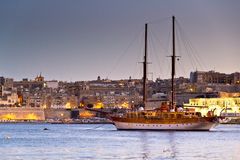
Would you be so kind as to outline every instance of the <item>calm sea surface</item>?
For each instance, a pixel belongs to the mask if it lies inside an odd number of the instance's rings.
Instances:
[[[190,159],[200,159],[204,160],[209,159],[215,159],[228,160],[232,159],[236,160],[240,160],[240,125],[220,125],[210,132],[176,132],[144,131],[117,131],[113,125],[107,124],[88,125],[78,124],[73,124],[69,125],[63,124],[0,124],[0,160],[74,160],[97,159],[101,160],[110,159],[148,160],[175,159],[183,160]],[[44,130],[44,128],[48,128],[50,130]]]

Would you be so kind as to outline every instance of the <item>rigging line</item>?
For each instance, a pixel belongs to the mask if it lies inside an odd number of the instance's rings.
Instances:
[[[179,33],[180,34],[178,30],[176,28],[176,45],[178,46],[176,46],[178,50],[177,54],[181,57],[184,56],[182,55],[183,51],[181,43],[180,37]],[[183,64],[182,66],[180,61],[179,63],[179,58],[177,58],[177,63],[179,67],[175,67],[177,68],[176,76],[182,76],[180,75],[181,71],[185,76],[186,74],[185,69]]]
[[[186,39],[188,38],[183,38],[186,36],[182,33],[184,32],[181,30],[179,25],[178,25],[181,37],[180,35],[181,39],[181,41],[184,46],[186,50],[186,52],[188,56],[188,57],[190,60],[192,67],[194,68],[195,65],[193,64],[199,64],[196,58],[194,58],[193,54],[194,56],[192,48],[191,48],[189,43]]]
[[[155,62],[158,66],[157,68],[156,65],[152,65],[152,79],[153,77],[153,71],[155,71],[155,73],[161,73],[161,69],[162,69],[159,63],[160,62],[159,59],[157,52],[156,45],[153,43],[156,42],[152,39],[154,38],[153,35],[154,35],[152,31],[153,30],[149,30],[149,40],[150,38],[149,46],[150,50],[149,51],[149,55],[151,56],[150,58],[153,64],[155,64]],[[156,57],[153,56],[155,55]],[[150,66],[149,68],[151,68]],[[155,54],[152,54],[153,53]]]
[[[183,44],[186,50],[186,52],[188,55],[191,61],[191,63],[195,63],[196,62],[192,62],[196,60],[193,58],[192,60],[191,57],[193,57],[193,54],[189,53],[192,52],[193,52],[190,46],[189,45],[188,41],[185,39],[188,39],[183,37],[185,37],[184,33],[179,24],[178,22],[177,24],[179,31],[180,36],[182,44]],[[193,64],[191,65],[194,66]],[[190,49],[190,52],[189,51]]]
[[[188,42],[187,38],[184,42],[186,42],[184,44],[186,45],[188,54],[190,55],[190,59],[192,56],[192,59],[191,60],[196,64],[194,65],[199,65],[201,68],[201,63],[200,62],[194,53],[195,53],[194,49],[193,49],[191,44],[189,40]],[[197,67],[193,65],[192,67],[195,68],[193,67]]]
[[[162,57],[161,60],[161,64],[162,68],[161,66],[162,71],[161,75],[163,75],[160,77],[164,78],[168,77],[171,69],[170,65],[171,66],[169,61],[170,59],[169,58],[170,53],[168,51],[167,53],[169,53],[169,54],[166,54],[166,53],[167,52],[163,52],[165,53],[163,56],[160,57]]]
[[[142,61],[144,61],[144,53],[145,55],[144,51],[144,47],[143,46],[145,45],[144,38],[141,38],[140,46],[136,48],[138,48],[140,50],[137,52],[142,54],[137,54],[138,56],[138,58],[135,58],[139,61],[135,63],[137,64],[141,64]],[[138,69],[138,78],[139,76],[141,80],[143,78],[142,75],[143,77],[143,72],[142,68],[143,62],[141,66],[141,67],[136,68]]]
[[[186,45],[188,46],[189,52],[189,56],[190,54],[193,60],[196,65],[192,67],[194,68],[193,69],[198,66],[201,68],[202,68],[202,65],[199,60],[194,53],[195,53],[193,48],[192,47],[190,42],[188,41],[186,41]]]
[[[163,78],[165,78],[169,76],[168,73],[170,73],[171,67],[170,68],[170,63],[168,63],[168,58],[165,57],[168,57],[170,55],[171,41],[171,30],[169,30],[167,38],[168,40],[167,39],[167,44],[166,46],[168,47],[166,47],[163,45],[160,44],[164,44],[157,35],[154,34],[155,39],[159,42],[158,44],[162,46],[162,48],[160,47],[163,51],[164,54],[163,55],[164,58],[162,58],[162,66],[164,66],[160,68],[167,68],[165,69],[161,69],[164,71],[162,71],[163,73],[161,74]],[[170,21],[168,20],[173,18],[172,17],[165,18],[167,19],[165,20]],[[167,28],[169,28],[168,26]]]
[[[159,40],[161,39],[157,37],[157,34],[153,34],[153,36],[159,43],[158,44],[160,45],[160,49],[162,49],[164,53],[170,54],[169,53],[169,52],[167,48],[163,45],[161,44],[163,44],[161,40]],[[154,30],[152,29],[151,29],[152,31]],[[155,33],[155,32],[154,31],[154,33]]]
[[[151,63],[155,64],[156,59],[152,56],[154,56],[153,53],[156,53],[156,48],[155,48],[152,34],[152,30],[149,30],[149,46],[148,44],[149,48],[149,60],[150,64],[153,64]],[[152,65],[151,66],[151,67],[149,65],[149,71],[148,69],[149,74],[152,73],[152,78],[153,76],[153,71],[156,71],[155,65]],[[150,70],[151,69],[151,72]]]
[[[135,59],[137,59],[137,63],[136,61],[134,71],[133,75],[136,77],[137,80],[137,76],[138,77],[142,78],[143,73],[142,72],[142,67],[137,67],[139,66],[139,62],[140,62],[144,59],[142,59],[144,55],[144,48],[141,46],[144,46],[144,39],[142,38],[139,39],[141,39],[140,44],[139,48],[138,46],[137,49],[137,53],[142,53],[140,54],[136,54],[139,56]],[[141,36],[143,37],[143,35]]]
[[[180,36],[177,36],[177,40],[182,43],[179,44],[179,46],[182,46],[183,45],[186,50],[186,54],[189,55],[186,57],[190,58],[190,62],[193,68],[194,64],[194,60],[191,60],[191,56],[193,55],[189,54],[187,45],[184,39],[182,39],[181,32],[180,30],[177,30],[177,34]]]
[[[192,50],[188,48],[189,46],[187,42],[183,40],[183,43],[186,49],[186,52],[191,63],[192,68],[195,68],[197,64],[198,66],[199,64],[193,56],[192,51]]]
[[[202,68],[206,68],[206,66],[200,55],[200,53],[199,55],[197,51],[191,43],[189,40],[189,42],[191,49],[195,52],[193,53],[197,53],[192,55],[196,58],[196,59],[198,62],[200,67]]]
[[[153,60],[157,61],[156,64],[158,65],[158,69],[156,69],[160,71],[160,74],[162,74],[162,68],[160,64],[161,59],[159,57],[157,53],[158,53],[158,52],[155,46],[157,46],[153,43],[155,42],[154,39],[154,35],[155,35],[153,31],[151,30],[149,30],[149,35],[151,36],[149,36],[152,43],[151,42],[149,46],[152,47],[153,51],[152,51],[156,57],[156,60],[154,57]]]
[[[166,70],[165,77],[168,77],[169,76],[168,73],[171,73],[171,63],[169,63],[169,60],[171,60],[167,57],[171,56],[170,50],[172,50],[172,38],[171,40],[172,36],[172,30],[170,29],[168,33],[167,44],[168,51],[166,52],[169,53],[165,55],[165,61],[163,62],[165,62],[167,67]],[[169,28],[171,28],[170,26]]]
[[[200,56],[200,55],[194,47],[191,42],[187,37],[179,22],[177,22],[178,27],[179,26],[181,33],[182,31],[183,37],[186,37],[186,41],[189,46],[189,47],[193,53],[197,53],[195,54],[193,54],[193,56],[199,64],[200,67],[202,68],[206,68],[206,66],[204,62]]]
[[[183,56],[184,50],[182,47],[182,44],[180,43],[182,43],[180,34],[178,30],[177,29],[176,27],[176,37],[175,35],[176,39],[176,47],[178,51],[175,53],[181,57]]]
[[[178,77],[182,76],[185,77],[183,75],[187,75],[186,74],[185,65],[183,64],[184,60],[185,59],[183,59],[185,57],[183,57],[182,53],[183,53],[182,46],[183,45],[179,44],[178,45],[179,50],[178,55],[183,58],[181,58],[180,59],[179,61],[178,57],[176,63],[178,67],[175,68],[177,68],[176,77],[178,76]],[[177,41],[180,42],[179,36],[175,36],[177,37]],[[176,30],[176,35],[179,34],[179,32],[178,34]],[[180,74],[184,74],[182,75]]]
[[[134,37],[130,42],[126,49],[124,50],[122,54],[118,57],[117,61],[110,71],[107,75],[108,78],[110,74],[116,69],[119,64],[121,60],[127,53],[131,46],[133,45],[134,41],[136,41],[136,40],[142,33],[141,34],[142,28],[140,32],[139,30],[137,33]]]
[[[158,34],[152,34],[153,36],[153,38],[155,38],[157,42],[158,45],[160,45],[159,50],[162,50],[163,54],[162,58],[163,57],[165,58],[160,59],[159,63],[160,61],[162,65],[160,65],[164,67],[160,67],[162,70],[162,77],[167,77],[167,73],[169,72],[165,72],[164,74],[164,69],[165,67],[163,66],[167,66],[167,68],[168,66],[167,71],[170,71],[170,68],[169,63],[166,62],[168,61],[166,57],[168,57],[170,54],[169,50],[170,46],[170,42],[171,32],[170,30],[168,33],[167,47],[165,47],[160,39],[157,35]],[[158,53],[157,55],[158,52],[156,52],[157,57],[158,57]],[[160,54],[162,52],[160,51],[159,51]],[[152,31],[154,30],[152,29],[151,29]]]

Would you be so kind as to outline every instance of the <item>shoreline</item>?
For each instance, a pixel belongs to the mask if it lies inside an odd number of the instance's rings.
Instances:
[[[25,120],[21,121],[10,120],[8,121],[9,120],[4,121],[0,121],[0,124],[27,124],[27,123],[30,124],[112,124],[114,123],[108,120],[100,120],[84,119],[80,119],[82,120],[78,120],[64,121],[59,120],[53,121],[55,120],[38,121]]]

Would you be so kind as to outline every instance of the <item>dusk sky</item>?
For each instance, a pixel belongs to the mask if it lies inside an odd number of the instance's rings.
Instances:
[[[115,79],[140,78],[142,73],[142,66],[139,62],[143,60],[143,46],[144,24],[149,22],[149,60],[152,64],[149,65],[149,78],[154,79],[159,78],[170,78],[170,60],[167,56],[171,54],[171,16],[175,15],[179,29],[177,33],[185,36],[177,38],[177,43],[176,54],[182,56],[177,63],[177,76],[189,77],[190,72],[195,70],[204,71],[214,70],[218,72],[229,73],[240,72],[240,0],[20,0],[0,0],[0,76],[8,77],[17,80],[24,78],[34,79],[35,76],[41,72],[46,80],[60,80],[69,81],[94,80],[99,76],[103,78]],[[191,49],[183,49],[186,45]]]

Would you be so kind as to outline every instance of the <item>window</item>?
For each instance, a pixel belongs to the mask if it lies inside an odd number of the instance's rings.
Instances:
[[[183,116],[181,114],[177,114],[177,118],[181,118]]]
[[[164,118],[168,118],[168,114],[164,114],[163,116]]]
[[[175,118],[175,115],[174,114],[170,114],[170,118],[173,118],[171,119]]]

